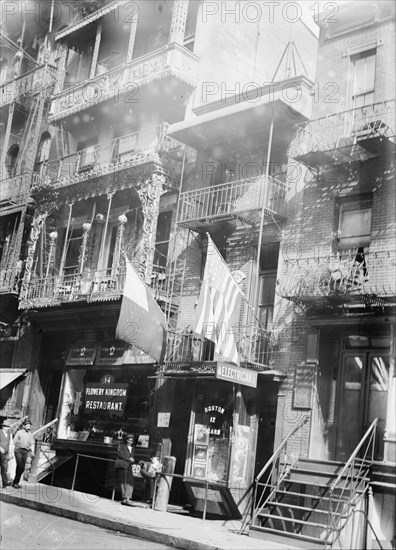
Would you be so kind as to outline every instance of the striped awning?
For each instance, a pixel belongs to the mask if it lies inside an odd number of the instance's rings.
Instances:
[[[69,35],[73,33],[87,25],[101,18],[105,15],[119,8],[120,3],[117,0],[104,7],[99,9],[88,16],[71,25],[55,34],[55,41],[60,40]]]

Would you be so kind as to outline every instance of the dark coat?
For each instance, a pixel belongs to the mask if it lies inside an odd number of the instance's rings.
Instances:
[[[130,453],[126,443],[123,443],[118,446],[117,451],[117,456],[114,467],[117,469],[122,469],[127,470],[129,466],[133,466],[131,460],[129,459],[134,457],[134,447],[132,447],[132,451]]]

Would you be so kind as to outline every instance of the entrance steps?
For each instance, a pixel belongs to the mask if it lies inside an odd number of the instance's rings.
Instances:
[[[348,476],[343,476],[335,491],[331,502],[330,495],[330,487],[342,471],[344,464],[340,462],[319,461],[306,459],[301,459],[292,465],[288,466],[289,470],[283,480],[274,490],[264,508],[260,510],[249,530],[250,536],[303,548],[318,548],[331,547],[336,541],[337,532],[331,532],[330,525],[340,520],[343,525],[348,519],[348,505],[352,496],[358,497],[362,494],[363,490],[356,489],[356,484],[363,487],[369,480],[367,468],[363,468],[359,471],[358,466],[353,470],[355,488],[351,487],[350,471]],[[332,510],[329,508],[332,501]]]

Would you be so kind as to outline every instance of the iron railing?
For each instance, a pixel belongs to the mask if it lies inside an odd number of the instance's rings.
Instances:
[[[89,302],[117,300],[121,297],[124,289],[126,271],[125,264],[113,270],[107,270],[84,271],[80,273],[64,274],[60,276],[52,275],[40,278],[33,277],[29,284],[23,300],[23,307],[27,308],[53,306],[68,302],[85,301]],[[182,281],[175,280],[171,289],[171,281],[168,276],[169,268],[154,265],[149,286],[155,299],[159,301],[164,301],[176,299]]]
[[[92,178],[116,172],[129,167],[143,164],[154,159],[154,155],[182,149],[183,145],[166,135],[168,124],[164,123],[146,129],[119,137],[115,139],[92,146],[55,160],[48,161],[41,167],[37,187],[50,185],[54,188],[65,186]]]
[[[153,81],[174,76],[192,88],[196,85],[197,71],[199,58],[186,48],[178,44],[174,43],[165,46],[108,71],[102,73],[87,81],[70,85],[65,84],[65,89],[54,98],[50,122],[64,118],[112,98],[115,103],[123,101],[119,98],[126,96],[125,101],[135,103],[139,101],[137,93],[141,91],[141,87]]]
[[[46,64],[33,69],[22,75],[4,84],[0,88],[0,107],[8,104],[16,100],[24,97],[31,96],[39,92],[45,92],[48,98],[53,90],[55,84],[57,68]]]
[[[303,427],[310,417],[304,414],[298,421],[285,438],[255,478],[254,483],[253,508],[251,518],[251,524],[254,525],[255,520],[279,488],[282,483],[288,475],[293,464],[297,462],[298,458],[297,448],[301,452],[303,441]],[[241,527],[241,533],[243,532],[250,517],[246,516]],[[294,436],[301,429],[299,440]],[[265,481],[259,481],[265,477]]]
[[[343,528],[359,502],[365,495],[369,487],[369,481],[368,474],[374,459],[375,442],[376,430],[378,422],[378,417],[371,424],[340,472],[329,488],[329,499],[328,524],[325,539],[329,544],[333,544]]]
[[[20,290],[22,281],[22,271],[19,266],[12,266],[14,267],[0,269],[0,294],[18,294]]]
[[[176,331],[168,330],[167,337],[167,348],[165,362],[175,363],[213,361],[217,360],[217,356],[214,343],[200,335],[185,331]],[[239,356],[240,361],[252,363],[262,367],[269,366],[272,348],[272,341],[270,332],[260,327],[258,323],[254,322],[246,325],[237,325],[232,327],[234,339]],[[223,333],[220,328],[218,338],[224,338],[225,339],[229,337],[229,329],[224,328]]]
[[[341,251],[334,255],[312,257],[304,257],[284,260],[284,271],[281,277],[278,293],[285,298],[301,298],[299,299],[342,297],[346,298],[366,296],[371,297],[388,298],[396,296],[396,250],[370,250],[354,249]]]
[[[256,209],[260,209],[261,205],[271,213],[281,215],[283,210],[286,186],[284,182],[272,177],[259,176],[221,184],[185,192],[180,194],[180,201],[178,222],[182,223],[225,216],[232,214],[239,214]]]
[[[335,149],[349,146],[364,140],[379,137],[395,138],[395,99],[377,103],[344,111],[319,118],[297,125],[297,132],[289,148],[289,156],[293,158],[316,151],[331,151]]]

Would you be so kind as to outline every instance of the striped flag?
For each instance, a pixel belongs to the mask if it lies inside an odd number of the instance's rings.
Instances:
[[[238,310],[242,292],[210,236],[208,234],[208,244],[206,264],[196,314],[191,329],[197,334],[202,335],[216,344],[215,351],[233,363],[239,364],[239,357],[232,328],[233,317]]]
[[[116,330],[116,338],[124,341],[143,351],[153,359],[158,362],[162,362],[164,358],[166,347],[166,319],[164,314],[152,295],[149,289],[141,279],[134,269],[130,261],[126,257],[126,276],[120,312]]]

